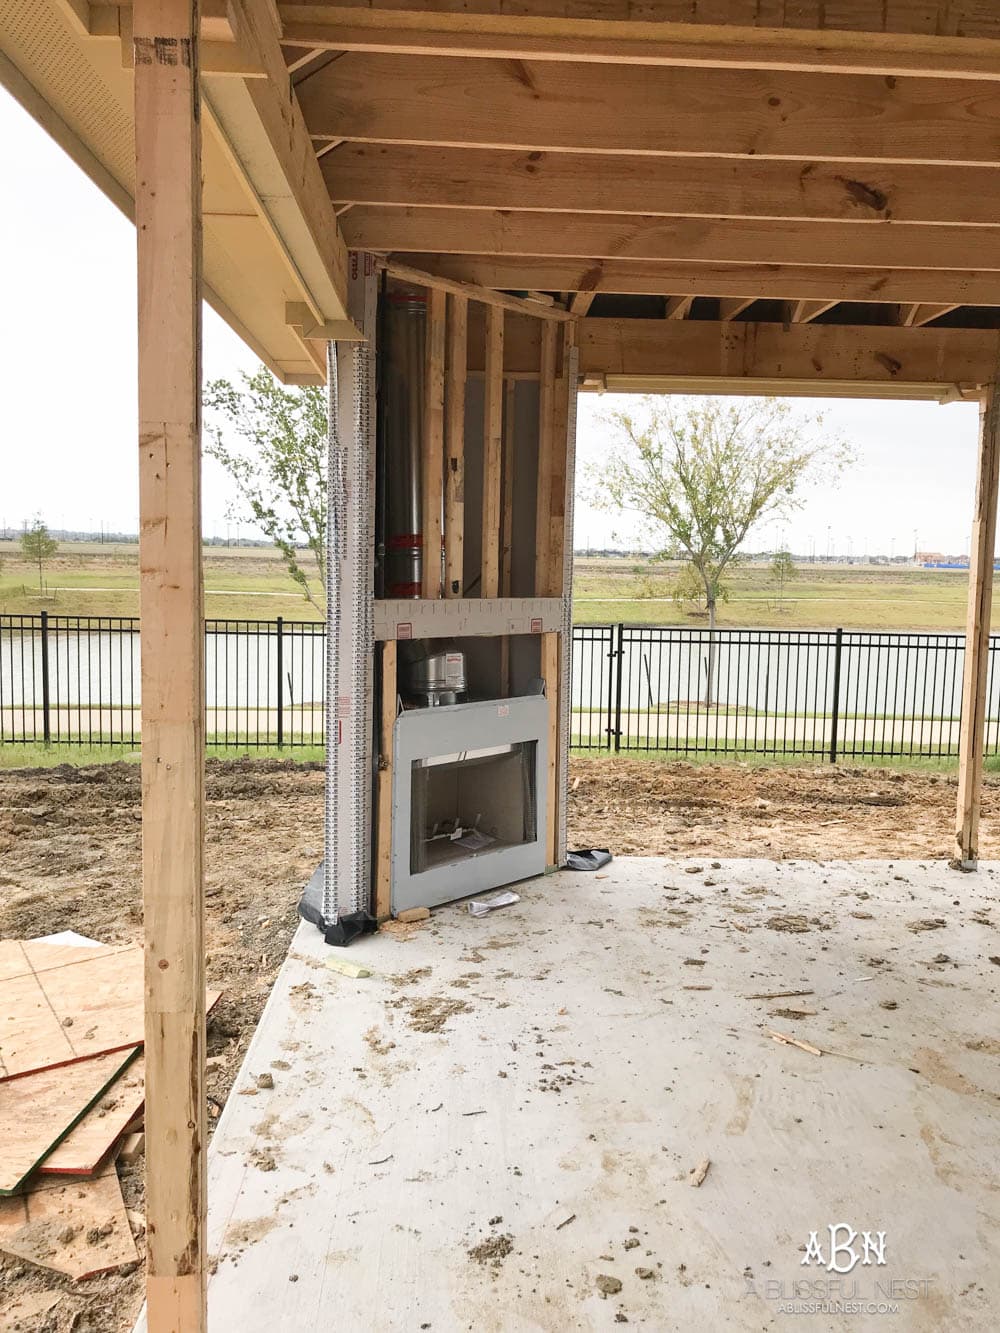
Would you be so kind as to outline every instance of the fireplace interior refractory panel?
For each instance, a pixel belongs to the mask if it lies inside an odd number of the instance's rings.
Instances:
[[[393,800],[392,911],[418,906],[433,906],[545,872],[546,783],[548,707],[542,695],[405,711],[396,719]]]

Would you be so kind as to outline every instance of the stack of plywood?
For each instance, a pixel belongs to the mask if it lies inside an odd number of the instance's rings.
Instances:
[[[104,946],[69,932],[40,940],[0,941],[0,1251],[80,1279],[138,1260],[114,1161],[124,1139],[141,1125],[143,1102],[143,970],[141,946]]]

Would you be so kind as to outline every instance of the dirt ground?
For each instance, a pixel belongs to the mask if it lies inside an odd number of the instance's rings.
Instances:
[[[607,846],[619,854],[762,856],[770,858],[943,857],[951,846],[955,785],[953,777],[866,769],[690,765],[603,757],[574,760],[571,772],[570,847]],[[209,983],[224,991],[209,1023],[208,1117],[214,1122],[225,1101],[296,924],[295,906],[300,888],[321,858],[323,776],[318,766],[271,760],[209,761],[207,773],[207,966]],[[141,932],[139,772],[137,766],[115,764],[82,769],[0,770],[0,938],[27,938],[70,928],[110,944],[137,941]],[[119,1333],[130,1328],[142,1296],[142,1270],[116,1272],[78,1283],[0,1256],[0,1308],[12,1297],[59,1291],[58,1304],[21,1325],[4,1325],[51,1333]],[[999,856],[1000,782],[990,780],[985,791],[981,853]],[[121,1169],[122,1184],[142,1255],[142,1163]]]

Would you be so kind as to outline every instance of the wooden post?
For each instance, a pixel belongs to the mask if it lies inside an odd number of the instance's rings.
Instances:
[[[464,587],[464,519],[465,401],[466,397],[468,300],[451,294],[448,298],[447,319],[445,384],[445,447],[446,469],[445,504],[445,597],[461,597]]]
[[[397,645],[395,641],[386,641],[382,648],[382,668],[377,797],[376,862],[375,885],[375,915],[380,922],[391,915],[392,795],[394,761],[394,728],[397,712]]]
[[[554,408],[555,384],[557,369],[557,325],[551,321],[543,321],[541,328],[540,376],[539,385],[539,435],[536,504],[535,566],[535,594],[540,597],[549,596],[549,559],[551,536],[551,509],[552,479],[555,433]]]
[[[1000,391],[996,382],[989,386],[982,405],[975,503],[970,550],[969,592],[963,684],[956,831],[958,858],[963,868],[975,868],[978,856],[978,837],[985,738],[985,717],[997,517],[998,483],[1000,476]]]
[[[424,454],[422,475],[423,561],[422,594],[424,598],[436,599],[441,597],[441,582],[445,385],[444,381],[446,293],[430,288],[427,293],[427,311],[424,404]]]
[[[485,381],[483,447],[483,492],[481,548],[481,597],[496,598],[499,591],[502,451],[503,443],[503,368],[504,312],[497,306],[488,306],[486,312]]]
[[[197,0],[136,0],[134,7],[136,198],[138,266],[138,348],[142,769],[142,859],[145,947],[147,1326],[150,1333],[202,1333],[206,1329],[205,1012],[205,957],[203,941],[204,643],[200,478],[201,198]]]

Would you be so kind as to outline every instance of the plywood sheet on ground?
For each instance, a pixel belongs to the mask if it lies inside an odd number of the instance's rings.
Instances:
[[[0,1195],[10,1194],[41,1161],[69,1135],[74,1138],[90,1118],[90,1110],[99,1111],[106,1092],[137,1056],[138,1047],[121,1052],[108,1053],[69,1065],[51,1068],[0,1085]],[[89,1144],[94,1142],[96,1131],[92,1126],[82,1142]],[[76,1159],[80,1154],[74,1150],[68,1156]],[[139,1073],[140,1101],[142,1077]]]
[[[42,1181],[31,1192],[0,1200],[0,1250],[12,1256],[63,1273],[77,1281],[138,1260],[115,1166],[111,1162],[96,1176],[57,1183],[53,1177]]]
[[[0,983],[0,1078],[10,1078],[136,1044],[143,1040],[143,972],[141,947],[96,950],[91,947],[76,948],[32,942],[6,941],[2,950],[3,979]],[[18,949],[21,956],[20,971],[15,971]]]
[[[40,1327],[45,1316],[63,1300],[62,1291],[27,1292],[0,1306],[0,1333],[32,1333]]]
[[[102,1094],[75,1127],[39,1165],[40,1174],[89,1175],[96,1170],[114,1145],[141,1112],[144,1098],[144,1058],[140,1054]],[[11,1086],[16,1087],[18,1083],[26,1080],[15,1080]],[[66,1069],[77,1069],[78,1064]],[[0,1087],[0,1100],[4,1091]]]
[[[143,995],[143,952],[141,946],[66,947],[37,940],[0,942],[0,1081],[142,1043],[144,1036]],[[219,998],[219,992],[209,992],[206,1006],[210,1009]]]

